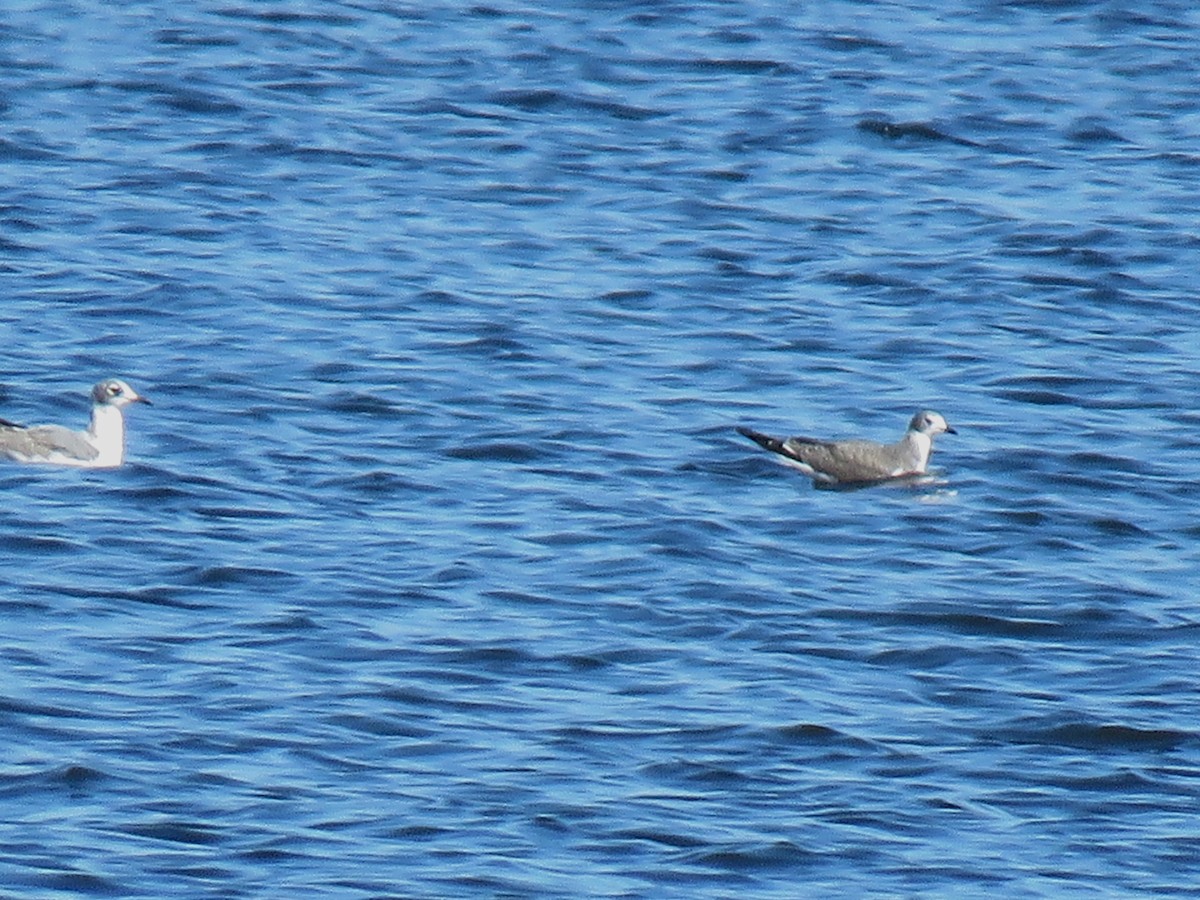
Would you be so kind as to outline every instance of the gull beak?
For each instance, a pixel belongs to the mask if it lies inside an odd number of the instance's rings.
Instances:
[[[945,432],[951,434],[957,434],[958,432],[948,424],[946,426]]]
[[[132,402],[137,402],[142,403],[146,405],[153,405],[150,399],[141,395],[137,395],[132,398]]]

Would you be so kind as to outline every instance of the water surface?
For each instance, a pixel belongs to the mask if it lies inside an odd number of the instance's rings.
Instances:
[[[0,263],[5,289],[0,415],[22,421],[85,421],[88,385],[116,373],[156,401],[131,413],[130,464],[108,473],[5,466],[0,717],[0,882],[12,896],[232,897],[563,896],[675,897],[1191,895],[1200,872],[1197,640],[1196,412],[1197,14],[1184,3],[1130,13],[1110,4],[993,3],[966,14],[931,4],[565,4],[549,13],[521,5],[102,3],[17,3],[0,27]],[[850,492],[818,491],[737,435],[732,427],[892,440],[923,406],[941,410],[960,433],[940,439],[931,482]]]

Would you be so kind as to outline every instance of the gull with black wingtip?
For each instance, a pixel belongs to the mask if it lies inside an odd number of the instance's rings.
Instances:
[[[0,418],[0,457],[19,462],[58,465],[85,468],[111,468],[123,464],[125,451],[125,427],[123,409],[133,403],[151,403],[121,379],[110,378],[96,384],[91,391],[92,407],[90,421],[87,430],[79,431],[56,425],[21,426]]]
[[[801,436],[779,439],[739,425],[738,432],[782,458],[785,462],[798,468],[818,484],[829,485],[861,484],[925,474],[932,451],[933,437],[943,433],[956,433],[939,413],[929,410],[920,410],[913,416],[905,433],[896,443],[886,444],[862,440],[829,441]]]

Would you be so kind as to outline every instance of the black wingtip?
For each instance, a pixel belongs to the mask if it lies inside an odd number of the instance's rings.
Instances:
[[[782,442],[778,439],[754,430],[743,426],[736,426],[737,432],[758,444],[765,449],[774,452],[782,452]]]

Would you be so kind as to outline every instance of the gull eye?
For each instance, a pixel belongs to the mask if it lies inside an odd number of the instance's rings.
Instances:
[[[122,389],[120,385],[115,383],[110,383],[107,388],[108,392],[111,396],[118,396],[122,393]]]

